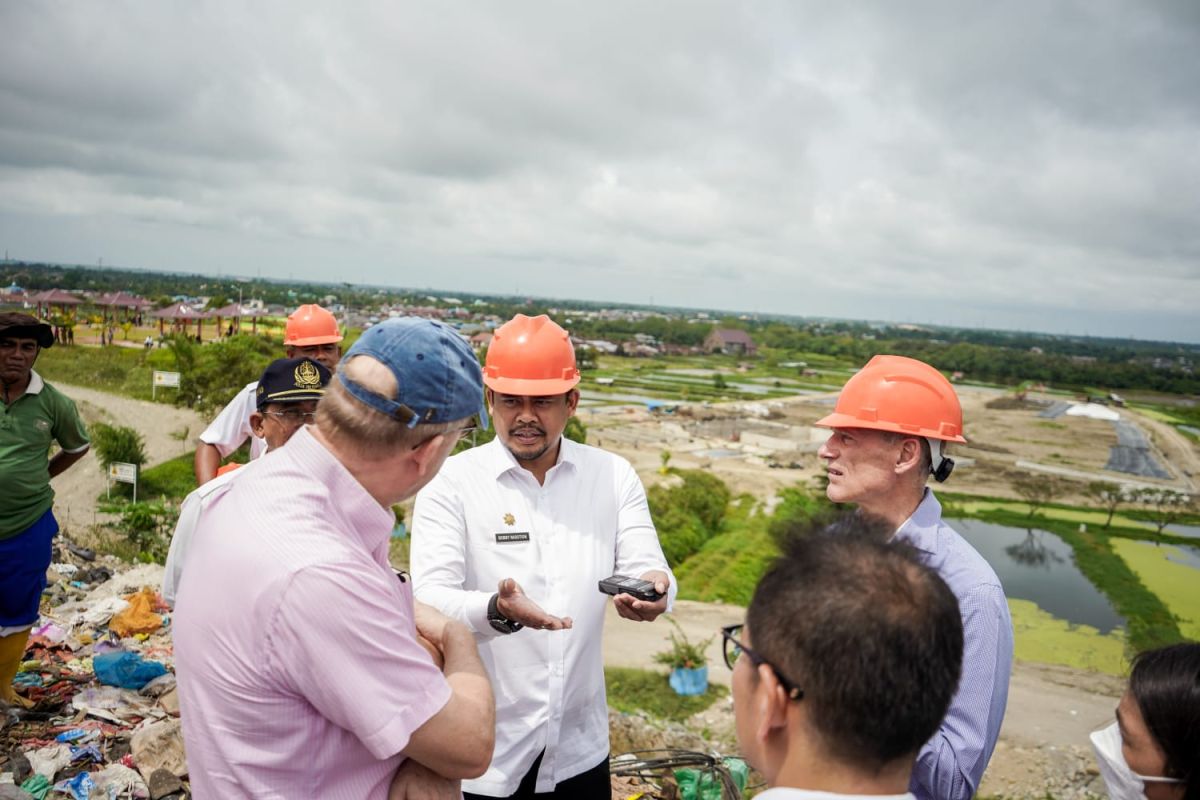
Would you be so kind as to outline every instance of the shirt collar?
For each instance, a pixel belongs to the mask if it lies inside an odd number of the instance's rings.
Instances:
[[[936,541],[941,520],[941,505],[931,490],[926,486],[921,502],[910,517],[897,530],[896,535],[923,552],[932,553],[936,552]]]
[[[497,478],[513,470],[525,470],[504,444],[497,435],[491,442],[483,446],[492,448],[487,453],[488,466],[493,478]],[[563,464],[570,464],[576,468],[579,456],[578,444],[560,435],[560,441],[558,458],[551,471]]]
[[[31,369],[31,377],[27,389],[25,390],[25,394],[34,395],[39,394],[45,386],[45,382],[37,372]]]
[[[271,459],[289,456],[306,470],[313,479],[326,487],[326,496],[332,499],[325,509],[341,517],[346,528],[370,553],[375,554],[382,548],[386,550],[395,521],[393,512],[379,504],[328,449],[313,436],[308,426],[302,426]]]

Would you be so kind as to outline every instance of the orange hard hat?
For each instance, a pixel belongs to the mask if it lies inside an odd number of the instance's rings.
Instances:
[[[238,469],[244,466],[244,464],[237,462],[228,462],[217,469],[216,476],[219,476]]]
[[[952,385],[939,371],[924,362],[906,357],[891,355],[877,355],[845,384],[837,400],[834,412],[814,423],[819,426],[834,428],[862,428],[886,431],[939,440],[964,443],[962,409]]]
[[[316,304],[306,304],[301,306],[287,318],[284,344],[290,346],[307,346],[340,342],[343,338],[336,319],[332,313]]]
[[[518,314],[513,319],[496,329],[488,349],[483,372],[483,382],[489,389],[506,394],[525,396],[544,396],[564,393],[576,386],[580,380],[573,346],[566,331],[545,315],[534,317]]]

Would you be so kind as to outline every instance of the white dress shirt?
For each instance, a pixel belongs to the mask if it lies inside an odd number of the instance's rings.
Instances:
[[[200,441],[217,447],[223,460],[243,444],[248,437],[251,441],[249,455],[250,460],[258,459],[266,450],[266,440],[253,436],[250,424],[250,416],[257,411],[256,392],[258,384],[256,380],[243,388],[222,410],[207,428],[199,436]]]
[[[510,796],[544,748],[535,791],[542,792],[601,763],[608,755],[608,722],[602,655],[602,629],[608,596],[599,592],[598,581],[617,573],[636,577],[655,569],[670,575],[669,604],[677,592],[651,519],[643,486],[629,463],[616,455],[562,438],[558,462],[547,472],[543,486],[519,464],[499,439],[449,458],[435,479],[418,494],[413,515],[411,562],[416,597],[469,626],[477,634],[481,656],[492,679],[496,700],[497,732],[492,765],[480,779],[463,781],[463,791],[492,796]],[[573,628],[561,631],[524,629],[509,635],[498,634],[487,622],[487,605],[501,580],[511,577],[549,614],[573,618]]]

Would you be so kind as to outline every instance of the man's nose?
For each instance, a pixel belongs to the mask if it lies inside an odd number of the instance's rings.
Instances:
[[[819,446],[817,453],[818,457],[824,459],[832,459],[836,456],[829,447],[832,436]]]

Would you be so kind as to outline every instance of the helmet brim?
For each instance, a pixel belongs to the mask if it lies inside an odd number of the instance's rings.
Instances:
[[[488,388],[503,394],[519,396],[549,396],[563,394],[577,386],[581,380],[579,376],[569,379],[521,379],[498,377],[488,377],[485,372],[483,382]]]
[[[921,428],[904,427],[896,423],[878,420],[871,421],[862,419],[845,413],[835,411],[812,424],[818,427],[833,428],[854,428],[885,431],[911,436],[966,444],[967,440],[962,435],[946,435],[938,431]]]
[[[305,337],[289,340],[285,339],[284,346],[311,346],[315,345],[337,343],[342,341],[345,337],[339,334],[335,336],[331,335]]]

